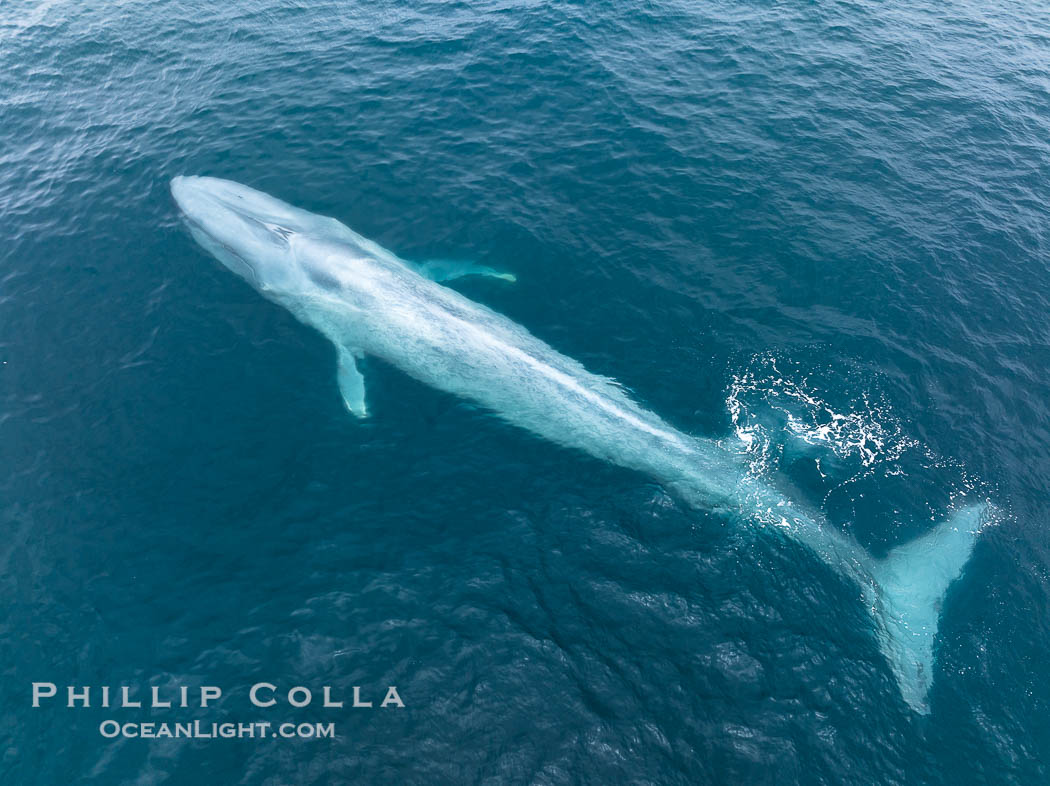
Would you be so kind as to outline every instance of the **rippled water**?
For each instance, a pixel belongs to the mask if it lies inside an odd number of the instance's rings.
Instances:
[[[6,2],[0,9],[0,757],[3,783],[335,783],[1045,783],[1050,739],[1047,494],[1050,472],[1050,271],[1050,12],[1034,2],[949,2],[924,12],[902,3],[370,3]],[[357,424],[341,408],[330,345],[202,254],[177,221],[167,184],[177,173],[227,176],[343,222],[407,258],[461,257],[515,272],[518,284],[469,279],[455,285],[596,371],[619,379],[645,404],[685,431],[751,444],[757,471],[786,473],[801,495],[878,554],[926,530],[960,494],[989,495],[1008,515],[984,536],[945,604],[929,717],[908,710],[878,649],[856,591],[803,551],[678,505],[647,479],[543,442],[375,361],[368,370],[372,419]],[[228,692],[218,706],[189,715],[210,721],[261,719],[245,702],[251,683],[400,689],[406,710],[275,709],[265,719],[335,720],[336,740],[102,740],[97,725],[113,711],[29,707],[31,680],[78,685],[222,685]],[[120,710],[120,719],[148,720],[151,711]]]

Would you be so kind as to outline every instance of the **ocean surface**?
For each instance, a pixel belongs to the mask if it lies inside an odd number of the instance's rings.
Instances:
[[[0,776],[2,784],[883,784],[1046,784],[1050,769],[1050,9],[1037,2],[872,3],[596,2],[98,2],[3,0],[0,9]],[[878,555],[926,531],[960,500],[992,499],[1001,512],[944,602],[928,716],[904,704],[856,590],[797,545],[677,502],[650,479],[543,441],[374,359],[368,363],[370,419],[359,423],[342,408],[331,344],[206,256],[179,221],[168,184],[179,173],[228,177],[342,222],[407,259],[464,258],[515,273],[517,284],[473,277],[452,284],[598,373],[614,377],[670,424],[736,449]],[[99,728],[105,722],[334,722],[333,739],[104,739]],[[224,696],[207,708],[98,708],[101,685],[167,692],[220,685]],[[406,708],[351,708],[353,685],[377,704],[394,684]],[[253,708],[247,690],[258,681],[279,686],[277,707]],[[91,709],[63,706],[66,685],[96,686]],[[31,707],[31,682],[55,682],[60,698]],[[318,695],[299,710],[284,697],[296,685]],[[322,685],[347,706],[320,707]]]

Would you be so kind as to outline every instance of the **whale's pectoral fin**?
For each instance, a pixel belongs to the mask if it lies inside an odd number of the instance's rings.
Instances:
[[[513,274],[470,262],[442,259],[435,259],[419,263],[418,268],[420,274],[435,281],[441,282],[469,275],[483,275],[501,279],[511,282],[518,280]]]
[[[979,531],[991,520],[994,510],[989,504],[976,504],[957,509],[949,518],[927,533],[890,551],[886,557],[875,564],[874,575],[879,602],[874,610],[879,624],[879,644],[891,666],[905,700],[917,713],[929,713],[927,695],[933,676],[933,649],[943,599],[950,584],[959,577],[970,556]]]
[[[368,413],[365,398],[365,385],[364,378],[357,364],[361,353],[356,353],[344,347],[338,347],[338,363],[337,376],[339,388],[345,405],[349,412],[360,418],[367,417]]]

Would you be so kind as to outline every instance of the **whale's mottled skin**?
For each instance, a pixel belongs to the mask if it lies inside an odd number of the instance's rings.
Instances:
[[[856,583],[872,615],[879,647],[890,663],[904,699],[916,712],[928,713],[928,693],[933,675],[933,648],[941,598],[967,562],[979,530],[993,511],[987,502],[961,507],[929,533],[878,560],[816,512],[795,504],[765,480],[749,474],[739,455],[710,440],[684,434],[636,403],[616,382],[590,372],[506,318],[435,280],[474,273],[514,278],[487,268],[447,261],[414,264],[401,259],[331,218],[320,217],[235,182],[205,177],[175,177],[170,189],[196,241],[263,294],[327,336],[336,347],[339,386],[347,408],[358,417],[367,415],[365,384],[356,361],[366,355],[377,356],[435,388],[478,402],[510,422],[551,441],[651,476],[691,506],[714,510],[734,519],[756,523],[802,542],[839,573]]]

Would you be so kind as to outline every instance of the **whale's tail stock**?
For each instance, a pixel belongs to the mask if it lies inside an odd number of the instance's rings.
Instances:
[[[933,651],[943,599],[951,583],[960,576],[971,554],[979,532],[993,520],[995,508],[987,502],[958,508],[943,522],[927,533],[890,551],[883,559],[874,561],[872,571],[875,582],[872,609],[879,632],[880,647],[891,666],[904,699],[913,710],[921,714],[929,713],[928,692],[933,679]]]

